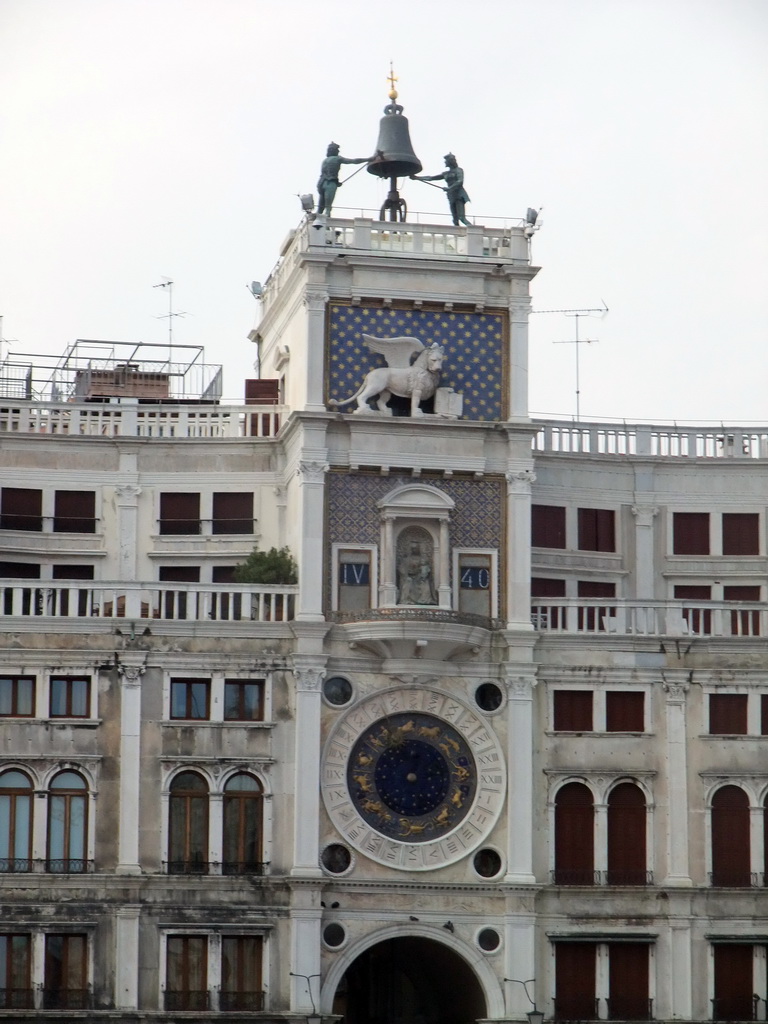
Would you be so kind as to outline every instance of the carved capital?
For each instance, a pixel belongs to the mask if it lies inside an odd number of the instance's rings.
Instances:
[[[511,672],[507,676],[505,681],[510,699],[532,699],[533,690],[537,683],[536,676]]]
[[[652,505],[633,505],[631,508],[632,514],[635,516],[638,526],[647,527],[651,526],[655,517],[659,514],[659,508]]]
[[[318,692],[326,675],[325,664],[325,658],[305,655],[296,655],[292,660],[291,670],[296,681],[296,688],[298,692]]]
[[[506,477],[508,493],[526,494],[530,492],[530,488],[536,479],[536,475],[534,471],[530,469],[525,469],[521,470],[514,470],[506,473]]]
[[[139,496],[142,492],[141,486],[130,484],[123,485],[118,485],[115,489],[116,497],[119,505],[135,505]]]
[[[329,467],[327,463],[316,461],[308,461],[299,463],[299,473],[302,483],[306,483],[319,484],[323,483],[325,474],[328,472]]]
[[[140,680],[146,668],[146,658],[135,661],[122,657],[118,666],[118,670],[124,686],[128,688],[137,687],[140,685]]]
[[[304,294],[303,299],[305,307],[311,311],[324,311],[327,302],[329,298],[328,292],[323,290],[307,290]]]
[[[690,673],[672,672],[662,672],[663,688],[667,696],[667,704],[685,704],[688,692],[690,688]]]

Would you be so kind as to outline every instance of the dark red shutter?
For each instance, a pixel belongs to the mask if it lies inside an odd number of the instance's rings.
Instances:
[[[54,501],[54,532],[95,533],[95,491],[56,491]]]
[[[200,493],[178,493],[168,492],[160,494],[160,534],[200,534]]]
[[[644,793],[633,783],[622,783],[612,790],[608,798],[608,883],[616,885],[646,885],[646,807]]]
[[[688,625],[691,633],[706,635],[711,634],[711,609],[683,608],[683,618]],[[674,590],[674,599],[694,602],[711,600],[711,587],[706,585],[675,585]]]
[[[750,944],[726,943],[714,945],[714,995],[713,1016],[715,1020],[736,1020],[745,1021],[752,1020],[754,1016],[753,946]]]
[[[613,732],[644,732],[644,704],[645,694],[641,692],[621,691],[607,691],[606,696],[606,731]]]
[[[761,694],[761,735],[768,735],[768,694]],[[768,862],[766,862],[766,869],[768,872]]]
[[[748,730],[747,719],[747,706],[748,698],[747,694],[709,694],[709,733],[715,735],[746,735]]]
[[[213,494],[213,502],[212,511],[213,515],[212,530],[213,534],[253,534],[253,492],[221,492]]]
[[[200,568],[197,566],[161,566],[159,569],[159,580],[163,582],[199,582],[200,578]]]
[[[711,819],[712,845],[712,885],[746,887],[751,884],[750,843],[750,818],[749,801],[745,792],[737,786],[730,785],[717,790],[712,800]]]
[[[0,578],[15,579],[40,579],[40,564],[21,562],[14,562],[2,561],[0,564]]]
[[[673,550],[675,554],[693,555],[708,554],[710,550],[709,531],[709,513],[681,513],[673,513]]]
[[[580,550],[602,551],[611,552],[615,551],[615,516],[613,510],[584,508],[578,508],[578,546]]]
[[[579,630],[602,631],[606,628],[604,619],[615,614],[615,608],[602,608],[597,605],[578,609],[577,626]],[[577,581],[577,597],[592,598],[615,598],[615,584],[603,581]]]
[[[563,731],[590,732],[593,728],[593,696],[592,691],[562,690],[554,690],[553,695],[554,719],[554,731]]]
[[[555,882],[564,885],[590,885],[594,883],[594,806],[591,792],[584,784],[574,782],[563,786],[557,793],[555,803]]]
[[[759,555],[759,517],[757,513],[724,513],[722,517],[722,555]]]
[[[274,405],[278,404],[279,398],[279,379],[245,379],[245,404]]]
[[[0,528],[41,532],[42,528],[42,491],[37,489],[12,488],[2,487],[2,510],[0,514]]]
[[[563,579],[555,579],[532,577],[531,582],[531,597],[565,597],[566,591],[566,581]]]
[[[556,942],[556,978],[555,1017],[559,1020],[592,1020],[597,1018],[596,1003],[596,944],[589,942]]]
[[[651,1018],[649,998],[649,946],[645,943],[622,942],[609,944],[609,1020],[647,1020]]]
[[[532,509],[532,537],[531,541],[533,546],[563,549],[566,545],[566,512],[565,507],[533,504]]]

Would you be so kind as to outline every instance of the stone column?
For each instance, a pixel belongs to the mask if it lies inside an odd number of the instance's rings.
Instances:
[[[291,919],[291,936],[290,1007],[292,1012],[305,1015],[319,1011],[321,1003],[321,972],[320,957],[321,943],[320,938],[322,910],[320,903],[320,887],[302,887],[293,891],[290,913]]]
[[[329,296],[326,290],[310,290],[305,291],[304,302],[307,313],[306,352],[306,365],[303,369],[306,381],[306,399],[305,410],[310,411],[325,411],[324,392],[325,370],[324,362],[326,315],[326,307]],[[299,368],[295,367],[297,373]]]
[[[632,513],[635,518],[635,596],[639,599],[653,599],[655,595],[654,578],[654,539],[653,522],[659,511],[658,507],[649,505],[632,505]]]
[[[140,909],[139,905],[123,905],[116,910],[115,923],[115,1004],[118,1009],[138,1009],[139,952],[139,929]]]
[[[536,683],[533,674],[520,674],[511,666],[507,668],[508,716],[508,730],[507,767],[510,780],[508,802],[508,841],[506,882],[529,884],[536,881],[533,869],[533,820],[534,806],[533,783],[533,689]]]
[[[603,795],[594,803],[594,870],[600,880],[605,880],[608,866],[608,823],[607,819],[608,811],[607,803]]]
[[[663,1006],[659,1008],[667,1020],[692,1020],[691,922],[689,919],[673,919],[670,923],[670,947],[669,970],[661,972],[669,975],[671,1004],[664,1012]]]
[[[507,628],[532,630],[530,590],[531,560],[531,486],[535,479],[535,474],[530,468],[507,472],[507,526],[506,551],[507,561],[506,572],[502,569],[502,579],[506,579],[506,604]]]
[[[223,793],[209,793],[209,845],[208,859],[211,866],[211,874],[223,872]]]
[[[447,520],[441,520],[439,524],[440,534],[440,545],[438,575],[438,606],[445,608],[452,608],[452,599],[450,581],[450,555],[449,528]]]
[[[763,837],[764,822],[766,818],[765,809],[761,806],[750,806],[750,838],[751,860],[751,870],[761,880],[766,869],[765,860],[765,845]]]
[[[299,498],[301,514],[301,531],[298,563],[301,568],[299,582],[300,591],[296,619],[306,621],[323,621],[323,601],[324,585],[323,562],[324,497],[325,474],[329,468],[325,462],[315,461],[301,462],[299,469]]]
[[[527,1012],[532,1009],[531,1000],[535,1001],[538,1007],[545,1001],[542,997],[537,998],[535,959],[535,915],[527,914],[507,914],[504,973],[505,981],[505,997],[506,1015],[508,1019],[523,1021]],[[544,991],[543,978],[539,982],[539,991]]]
[[[391,606],[395,604],[397,599],[396,570],[395,564],[396,556],[394,545],[394,517],[390,515],[383,516],[382,541],[380,562],[379,605],[384,606]]]
[[[525,288],[527,294],[515,298],[509,305],[510,339],[509,382],[509,399],[510,405],[509,418],[528,417],[528,324],[531,302],[528,293],[528,281],[516,283],[512,287]]]
[[[121,698],[118,860],[117,871],[128,874],[141,874],[139,843],[140,813],[141,676],[145,670],[146,654],[131,651],[121,653],[119,666]]]
[[[691,886],[688,846],[687,756],[686,749],[686,699],[690,684],[688,671],[663,671],[663,687],[666,694],[667,770],[667,814],[666,827],[668,862],[664,885]]]
[[[317,783],[320,759],[321,703],[321,687],[325,672],[325,656],[296,655],[292,658],[296,689],[294,812],[294,850],[292,875],[302,877],[317,877],[321,874],[318,863],[320,792]]]

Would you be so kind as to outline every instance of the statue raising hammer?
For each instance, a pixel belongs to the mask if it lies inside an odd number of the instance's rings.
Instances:
[[[447,169],[440,174],[431,176],[422,176],[412,175],[412,179],[428,182],[444,180],[446,184],[444,190],[447,194],[454,226],[461,223],[467,226],[471,226],[465,215],[465,204],[470,201],[469,197],[463,186],[464,176],[463,169],[458,166],[456,157],[450,152],[443,158]]]
[[[346,158],[340,155],[340,148],[337,143],[333,142],[328,145],[326,157],[323,161],[317,187],[318,194],[317,213],[318,217],[324,213],[330,216],[337,188],[340,186],[339,171],[342,164],[361,164],[370,162],[376,157],[356,158]]]

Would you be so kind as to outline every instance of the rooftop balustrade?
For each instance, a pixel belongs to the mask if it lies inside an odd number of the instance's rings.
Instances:
[[[663,458],[700,459],[768,459],[768,426],[757,426],[649,424],[546,420],[534,418],[537,429],[533,442],[533,453],[574,454],[596,456],[647,456]]]
[[[732,637],[745,638],[764,637],[768,635],[768,603],[669,600],[668,601],[579,598],[574,599],[534,598],[532,602],[531,622],[537,631],[549,634],[612,634],[655,637]]]

